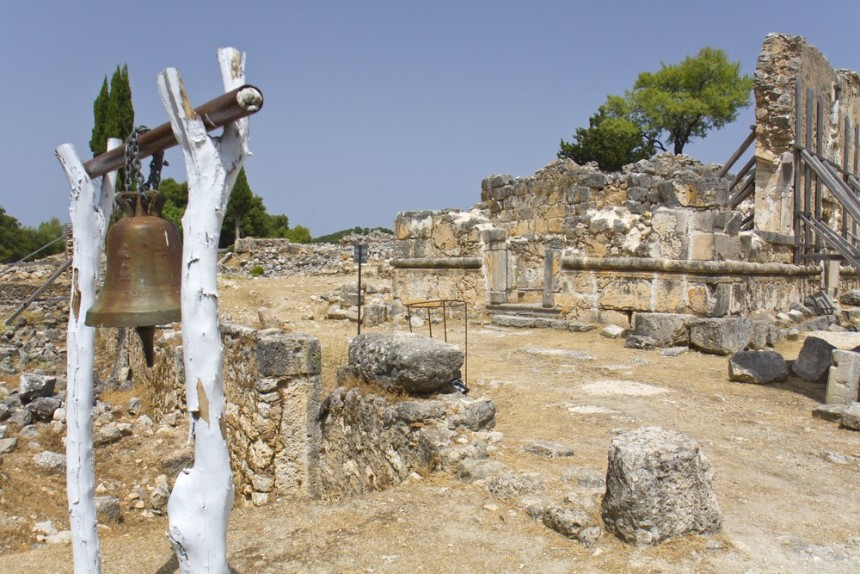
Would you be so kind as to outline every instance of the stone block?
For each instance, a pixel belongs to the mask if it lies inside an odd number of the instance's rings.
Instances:
[[[696,261],[709,261],[713,259],[714,253],[714,235],[711,233],[695,233],[690,236],[689,247],[689,259]]]
[[[409,393],[423,394],[432,392],[448,384],[457,377],[464,360],[463,352],[454,345],[414,334],[397,332],[364,334],[356,336],[349,345],[349,364],[354,367],[361,378],[366,381],[375,383],[390,390],[403,390]]]
[[[685,283],[684,279],[659,277],[653,280],[653,300],[655,305],[653,311],[660,313],[682,313],[688,309],[688,304],[687,294],[684,289]]]
[[[859,400],[858,393],[860,386],[860,353],[836,349],[832,353],[832,364],[829,371],[825,402],[829,404],[841,404],[848,405]]]
[[[315,375],[321,373],[321,353],[319,341],[316,337],[301,333],[286,333],[276,330],[265,330],[258,334],[256,344],[256,353],[257,367],[260,373],[264,377],[294,376],[301,375]]]
[[[792,365],[792,372],[797,376],[808,381],[819,382],[825,381],[832,363],[833,357],[833,351],[837,348],[823,339],[811,336],[806,338],[799,354],[797,358]]]
[[[599,321],[601,324],[618,326],[624,329],[630,328],[630,314],[631,313],[611,310],[601,310],[599,313]]]
[[[22,403],[25,404],[38,397],[48,397],[53,394],[57,380],[57,376],[34,374],[36,373],[21,373],[19,380],[19,396]]]
[[[744,349],[750,340],[752,331],[751,321],[745,317],[725,317],[727,318],[704,319],[690,326],[690,341],[692,346],[706,353],[725,355],[731,354]]]
[[[617,278],[609,281],[599,295],[599,304],[601,308],[619,310],[646,311],[650,310],[651,296],[651,281],[646,279],[639,279]]]
[[[729,361],[729,380],[743,383],[766,384],[785,381],[788,376],[788,369],[787,364],[782,355],[774,351],[741,351],[733,354]]]
[[[694,440],[680,433],[656,427],[650,427],[627,432],[613,439],[609,450],[606,491],[601,508],[601,515],[607,530],[624,541],[638,545],[653,545],[675,537],[691,534],[710,534],[720,530],[722,518],[713,486],[714,478],[710,463]]]
[[[840,427],[856,431],[860,431],[860,403],[855,402],[848,406],[840,421]]]
[[[666,313],[635,313],[634,318],[634,334],[650,337],[654,340],[654,345],[659,347],[686,346],[690,344],[690,324],[698,320],[694,315]]]
[[[653,213],[652,224],[654,242],[651,255],[657,257],[686,260],[689,236],[689,214],[687,210],[660,208]]]
[[[713,233],[713,242],[714,260],[725,261],[733,261],[740,260],[740,239],[736,236],[731,236],[725,233]]]

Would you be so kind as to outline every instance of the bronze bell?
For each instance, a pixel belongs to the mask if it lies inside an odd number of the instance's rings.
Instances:
[[[107,238],[107,255],[106,278],[98,299],[86,313],[85,324],[91,326],[122,327],[134,327],[142,340],[147,366],[153,366],[153,342],[155,326],[181,320],[180,304],[182,248],[180,235],[174,224],[160,216],[165,199],[158,191],[147,191],[142,195],[134,191],[117,195],[117,201],[125,215],[110,227]]]

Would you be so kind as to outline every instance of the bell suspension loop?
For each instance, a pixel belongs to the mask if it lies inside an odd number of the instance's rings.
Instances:
[[[122,327],[135,327],[141,339],[147,366],[152,368],[154,361],[154,334],[156,325],[180,321],[181,259],[182,255],[181,238],[175,225],[162,217],[161,212],[165,199],[153,186],[158,186],[163,159],[163,152],[153,156],[149,181],[145,182],[140,171],[138,136],[148,129],[142,126],[135,129],[126,142],[125,192],[117,194],[116,200],[125,215],[108,230],[106,277],[98,299],[86,314],[85,323],[91,326]],[[132,191],[132,176],[137,184],[137,192]]]

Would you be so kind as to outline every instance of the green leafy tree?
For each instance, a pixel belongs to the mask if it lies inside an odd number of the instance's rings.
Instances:
[[[17,261],[23,258],[42,247],[49,246],[39,253],[38,257],[59,253],[65,249],[65,243],[61,241],[53,242],[58,238],[65,236],[65,230],[59,219],[54,218],[47,222],[43,222],[37,228],[23,227],[16,218],[6,213],[5,209],[0,206],[0,261],[5,263]]]
[[[644,72],[639,75],[632,91],[628,92],[627,99],[631,108],[631,118],[643,131],[660,134],[672,146],[674,154],[682,154],[685,146],[694,138],[703,138],[711,129],[718,129],[737,119],[739,110],[751,104],[752,77],[740,73],[740,62],[730,62],[726,53],[720,49],[705,47],[700,50],[696,56],[688,56],[679,64],[671,66],[663,64],[657,73]]]
[[[670,145],[674,153],[681,154],[684,148],[692,139],[705,137],[710,130],[718,129],[735,120],[740,109],[751,104],[752,78],[740,73],[740,64],[731,62],[722,50],[706,47],[693,57],[688,56],[679,64],[670,66],[663,64],[659,72],[644,72],[639,75],[633,89],[627,92],[624,97],[610,95],[607,100],[589,120],[589,128],[577,128],[572,142],[561,141],[559,158],[567,157],[581,163],[595,160],[602,169],[612,171],[620,170],[622,166],[651,156],[658,150],[666,151]]]
[[[561,141],[558,158],[569,158],[580,164],[596,161],[603,171],[620,171],[623,166],[653,156],[655,152],[655,144],[653,140],[646,137],[641,128],[628,118],[630,110],[625,100],[617,96],[609,96],[607,102],[601,106],[595,114],[589,118],[589,128],[577,128],[572,142]]]
[[[26,247],[22,245],[23,237],[20,222],[14,217],[7,214],[4,208],[0,207],[0,261],[5,262],[15,261],[25,254]]]
[[[310,230],[306,227],[297,224],[294,228],[287,230],[283,236],[284,237],[294,243],[300,243],[304,244],[309,243],[312,241]]]
[[[273,237],[286,237],[286,234],[289,230],[289,218],[284,214],[271,216],[271,229]]]
[[[165,198],[165,203],[162,210],[162,216],[174,223],[182,233],[182,221],[188,202],[188,186],[187,182],[178,183],[172,178],[166,178],[161,181],[159,185],[159,191]]]

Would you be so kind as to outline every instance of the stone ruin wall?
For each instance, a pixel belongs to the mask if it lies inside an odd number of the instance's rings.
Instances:
[[[321,351],[319,339],[307,334],[221,323],[226,408],[223,426],[229,450],[237,502],[259,507],[279,497],[335,499],[394,486],[416,473],[423,474],[442,469],[451,471],[463,458],[487,456],[486,441],[498,439],[493,433],[495,407],[489,399],[464,397],[458,393],[431,398],[398,396],[373,385],[340,380],[334,391],[324,399],[321,381]],[[182,425],[187,420],[185,383],[180,331],[165,329],[156,334],[155,367],[146,370],[140,345],[135,336],[125,339],[133,372],[142,373],[140,384],[153,387],[153,418],[160,423],[168,417]]]
[[[748,313],[755,309],[782,310],[818,289],[819,268],[791,267],[791,243],[771,234],[766,239],[756,232],[739,230],[744,208],[734,213],[727,208],[730,179],[717,177],[717,166],[704,165],[687,157],[664,154],[626,166],[621,173],[602,173],[593,165],[580,166],[569,160],[556,160],[530,177],[492,176],[482,182],[481,203],[469,211],[410,212],[399,214],[394,226],[398,244],[393,262],[395,294],[404,300],[457,296],[466,298],[478,308],[487,303],[540,303],[549,279],[554,304],[573,319],[628,324],[633,312],[666,312],[716,316]],[[675,262],[670,266],[653,266],[654,260]],[[549,250],[558,249],[553,261],[547,264]]]
[[[256,505],[265,504],[275,496],[302,497],[319,497],[319,482],[317,478],[317,462],[322,432],[317,421],[321,396],[321,354],[319,340],[303,333],[286,333],[278,329],[256,330],[249,327],[222,323],[220,327],[222,342],[226,407],[224,425],[230,456],[237,499]],[[156,334],[156,351],[155,364],[152,369],[145,369],[139,343],[133,335],[126,344],[133,371],[141,374],[141,384],[153,387],[153,417],[157,422],[168,415],[178,420],[186,420],[186,392],[180,332],[168,329]]]
[[[731,176],[719,178],[716,165],[704,165],[685,156],[659,155],[624,167],[621,173],[602,173],[593,165],[580,166],[565,160],[554,161],[528,178],[494,175],[481,182],[481,202],[469,211],[411,212],[398,214],[394,229],[399,243],[393,260],[395,293],[404,300],[468,296],[476,309],[488,303],[547,303],[547,296],[569,316],[582,320],[627,324],[635,312],[666,312],[713,316],[745,314],[758,310],[782,311],[824,287],[821,266],[793,266],[793,144],[795,140],[795,78],[808,88],[821,95],[827,119],[822,135],[822,154],[841,164],[846,147],[844,123],[848,117],[851,135],[860,123],[860,76],[853,71],[832,69],[822,54],[802,38],[771,33],[765,40],[755,71],[756,129],[756,194],[733,212],[727,208]],[[826,195],[823,206],[833,228],[840,226],[841,213]],[[755,231],[739,231],[741,220],[752,212]],[[842,274],[840,286],[843,290],[857,284],[851,274]],[[855,162],[856,150],[849,154],[849,166]],[[670,265],[654,265],[653,260],[668,261]],[[813,142],[819,135],[813,125]],[[558,248],[553,259],[547,253]]]
[[[801,37],[781,34],[771,34],[766,37],[756,65],[754,89],[756,109],[756,182],[755,225],[757,229],[784,234],[793,234],[793,180],[792,159],[794,142],[805,143],[806,125],[806,89],[811,88],[823,98],[823,108],[826,120],[821,134],[822,148],[818,153],[842,165],[846,146],[844,124],[847,117],[850,122],[852,138],[856,126],[860,125],[860,76],[856,72],[844,69],[833,69],[821,52]],[[796,103],[796,85],[799,81],[802,88],[800,135],[795,134]],[[834,215],[830,223],[835,229],[840,223],[840,216],[833,202],[825,197],[825,207]],[[855,166],[857,150],[849,154],[849,165]],[[818,126],[812,124],[813,143],[818,139]],[[848,149],[853,150],[855,146],[849,141]]]

